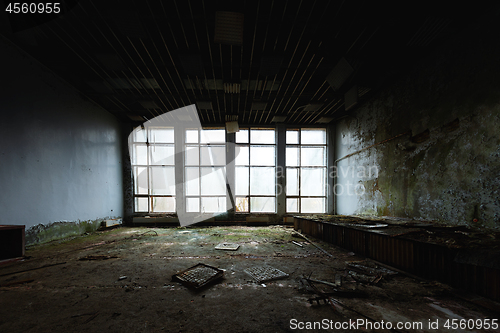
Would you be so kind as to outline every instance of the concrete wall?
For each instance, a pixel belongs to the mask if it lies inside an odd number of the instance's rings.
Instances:
[[[336,209],[339,214],[369,214],[415,218],[447,222],[452,224],[496,228],[500,227],[500,64],[498,60],[500,55],[500,27],[498,15],[493,14],[480,23],[428,54],[408,75],[388,87],[383,89],[354,111],[352,115],[339,121],[336,126],[336,159],[387,139],[393,139],[337,162],[338,172],[337,191],[351,183],[351,194],[343,193],[338,195]],[[368,168],[377,168],[379,172],[367,173]],[[358,187],[355,194],[354,185]]]
[[[116,118],[81,95],[72,87],[0,36],[1,82],[0,103],[2,131],[0,142],[0,224],[11,224],[26,225],[30,243],[94,229],[97,220],[108,217],[122,217],[123,204],[120,126]],[[52,225],[53,232],[47,228],[51,224],[64,221],[69,223],[59,223]]]

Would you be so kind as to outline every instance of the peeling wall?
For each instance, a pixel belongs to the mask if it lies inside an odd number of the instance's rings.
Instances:
[[[98,223],[80,221],[93,221],[110,217],[122,217],[123,204],[120,126],[115,117],[82,96],[72,87],[6,40],[0,37],[0,58],[2,62],[0,100],[2,131],[0,143],[0,224],[26,225],[27,230],[33,227],[45,230],[48,225],[57,222],[80,224],[75,230],[85,230]]]
[[[340,214],[370,214],[414,218],[446,222],[451,224],[495,228],[500,227],[500,64],[498,60],[500,56],[500,26],[498,16],[492,15],[478,26],[463,33],[430,53],[407,75],[390,86],[381,90],[353,112],[350,116],[339,121],[336,126],[336,159],[377,143],[393,139],[336,162],[340,170],[350,166],[354,168],[376,167],[380,170],[377,176],[343,175],[338,172],[337,184],[346,186],[347,182],[358,184],[358,193],[338,194],[336,210]]]

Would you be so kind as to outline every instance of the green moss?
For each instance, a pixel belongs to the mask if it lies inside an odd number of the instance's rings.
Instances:
[[[26,232],[26,244],[29,245],[39,243],[44,243],[68,237],[80,235],[86,233],[90,233],[98,229],[102,220],[95,220],[72,222],[57,222],[46,225],[40,224],[30,228]]]

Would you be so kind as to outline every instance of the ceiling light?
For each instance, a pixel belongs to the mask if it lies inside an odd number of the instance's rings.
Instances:
[[[145,89],[160,89],[160,87],[156,79],[152,78],[140,78],[140,80],[142,84]]]
[[[223,11],[217,11],[215,17],[215,27],[214,42],[216,43],[234,45],[243,45],[243,38],[244,16],[242,13]]]
[[[344,84],[354,71],[352,67],[345,58],[342,58],[337,64],[327,77],[326,80],[334,90],[337,90]]]
[[[284,122],[287,118],[287,116],[286,115],[282,116],[276,116],[276,115],[272,118],[271,122]]]
[[[324,124],[331,122],[333,119],[333,117],[323,117],[319,118],[316,122],[317,123],[326,123]]]
[[[323,103],[310,103],[308,104],[307,104],[303,110],[303,111],[308,112],[313,112],[319,110],[323,105]]]

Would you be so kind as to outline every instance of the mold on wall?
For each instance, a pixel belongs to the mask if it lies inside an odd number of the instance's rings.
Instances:
[[[498,60],[500,48],[496,41],[500,36],[499,20],[496,16],[481,22],[478,26],[465,30],[461,35],[442,45],[428,55],[409,73],[391,85],[380,90],[350,115],[337,123],[336,160],[375,144],[381,143],[337,162],[337,168],[349,166],[356,168],[375,166],[380,170],[377,177],[364,177],[338,174],[337,184],[355,183],[364,190],[350,195],[338,195],[336,208],[338,214],[370,214],[413,218],[480,227],[500,228],[500,64]]]
[[[90,228],[86,221],[94,221],[111,216],[121,217],[123,213],[123,195],[120,126],[115,117],[83,96],[71,86],[5,39],[0,38],[0,58],[3,64],[2,77],[3,87],[0,91],[0,108],[3,126],[0,142],[0,212],[0,224],[25,225],[31,234],[37,231],[47,233],[36,237],[49,238],[46,227],[60,221],[69,221],[63,224],[55,224],[61,231],[50,234],[68,234],[63,229],[67,228],[81,232]]]

